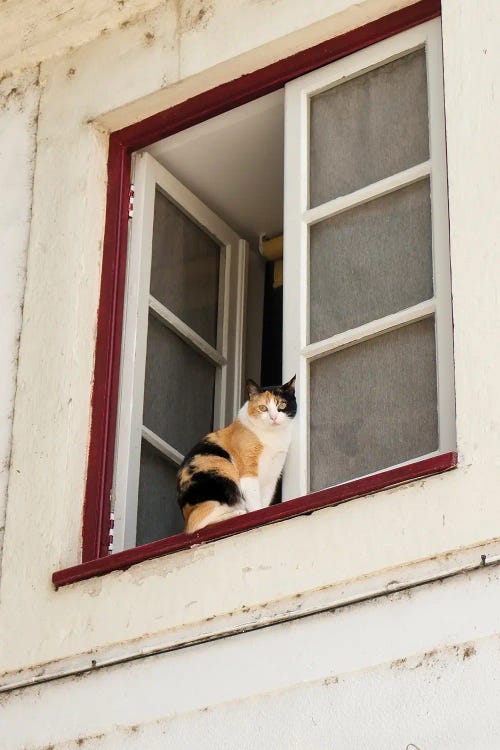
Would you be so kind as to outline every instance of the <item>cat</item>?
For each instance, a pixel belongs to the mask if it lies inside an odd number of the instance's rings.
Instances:
[[[253,380],[248,380],[246,384],[248,399],[241,408],[235,421],[222,429],[208,434],[185,456],[177,475],[177,497],[185,522],[185,532],[191,533],[217,522],[268,506],[272,501],[285,461],[291,439],[293,422],[297,409],[294,378],[280,386],[259,387]]]

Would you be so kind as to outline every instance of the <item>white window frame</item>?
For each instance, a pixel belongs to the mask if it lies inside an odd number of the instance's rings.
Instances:
[[[285,87],[285,177],[284,218],[284,336],[283,364],[285,375],[297,371],[298,423],[290,449],[283,484],[283,498],[288,499],[309,493],[309,365],[315,359],[416,321],[435,316],[439,443],[437,451],[394,465],[398,466],[454,449],[456,444],[455,423],[451,292],[442,51],[440,19],[436,19],[375,44],[288,83]],[[431,185],[432,240],[434,296],[422,303],[315,343],[309,344],[309,227],[322,220],[416,182],[429,176]],[[427,68],[430,156],[429,160],[404,171],[313,208],[309,208],[309,113],[311,97],[420,48],[426,49]]]
[[[143,438],[172,464],[178,466],[183,460],[182,454],[143,424],[143,409],[148,323],[150,313],[216,367],[214,414],[214,429],[219,429],[234,418],[240,406],[243,389],[244,322],[248,258],[248,245],[221,219],[147,152],[139,152],[133,159],[134,210],[129,232],[119,404],[112,505],[114,509],[114,551],[135,547],[136,537],[141,445]],[[158,187],[162,192],[221,246],[217,333],[215,348],[150,294],[150,284],[155,196]]]

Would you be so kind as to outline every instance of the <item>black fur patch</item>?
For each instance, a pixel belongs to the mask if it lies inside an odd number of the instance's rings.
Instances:
[[[238,485],[233,481],[225,477],[221,476],[215,471],[194,472],[188,487],[187,486],[182,492],[178,486],[178,501],[181,507],[187,504],[193,505],[213,500],[232,506],[236,504],[242,500],[242,496]]]
[[[287,404],[285,409],[283,410],[285,414],[291,418],[295,417],[297,410],[297,403],[294,391],[284,387],[281,385],[276,386],[270,386],[260,389],[263,391],[267,391],[273,394],[278,399],[284,400]]]
[[[181,468],[187,464],[192,458],[198,455],[211,455],[224,458],[231,461],[230,454],[219,445],[208,440],[202,440],[194,446],[186,455],[181,466]]]

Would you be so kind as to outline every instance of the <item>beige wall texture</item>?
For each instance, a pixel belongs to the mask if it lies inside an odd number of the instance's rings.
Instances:
[[[443,40],[448,159],[458,447],[460,463],[455,471],[207,545],[54,591],[51,572],[79,561],[105,202],[107,133],[206,89],[409,4],[400,0],[309,0],[193,0],[72,4],[54,1],[46,3],[14,2],[0,13],[6,32],[0,55],[5,77],[0,85],[7,106],[0,111],[0,167],[10,188],[0,222],[3,266],[8,272],[7,370],[0,408],[8,420],[15,397],[14,422],[0,436],[6,490],[0,484],[0,528],[2,524],[2,496],[7,502],[0,589],[1,670],[5,687],[41,674],[88,667],[91,662],[137,654],[143,649],[172,647],[195,639],[281,620],[314,607],[325,608],[353,592],[360,596],[419,574],[429,575],[478,560],[480,552],[494,553],[500,546],[498,499],[500,418],[498,392],[500,299],[498,293],[500,141],[497,134],[500,111],[498,46],[495,36],[500,10],[496,0],[473,3],[443,0]],[[26,278],[18,370],[16,366],[25,274]],[[480,597],[486,579],[477,578],[474,589]],[[16,34],[24,39],[21,50],[12,41]]]

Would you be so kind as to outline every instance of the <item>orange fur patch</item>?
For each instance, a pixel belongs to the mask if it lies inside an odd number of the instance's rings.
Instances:
[[[189,465],[184,466],[178,475],[178,480],[181,491],[190,483],[192,474],[190,470]]]
[[[207,501],[193,506],[188,504],[184,506],[183,511],[185,522],[185,531],[188,533],[192,533],[197,529],[198,529],[207,516],[212,513],[220,507],[220,503],[216,501]]]
[[[214,471],[239,485],[241,477],[257,477],[259,460],[264,446],[253,432],[237,420],[227,427],[204,437],[205,440],[221,447],[230,455],[232,462],[220,456],[205,454],[195,455],[181,471],[179,475],[179,484],[181,489],[185,488],[190,482],[194,472],[203,472]],[[208,516],[220,509],[221,503],[210,500],[193,505],[185,504],[182,508],[185,524],[185,531],[191,533],[204,526]],[[230,506],[227,506],[230,515]]]
[[[258,462],[264,446],[254,433],[238,420],[237,420],[227,427],[212,434],[213,441],[217,443],[230,454],[238,472],[238,478],[245,477],[254,477],[258,476]]]

